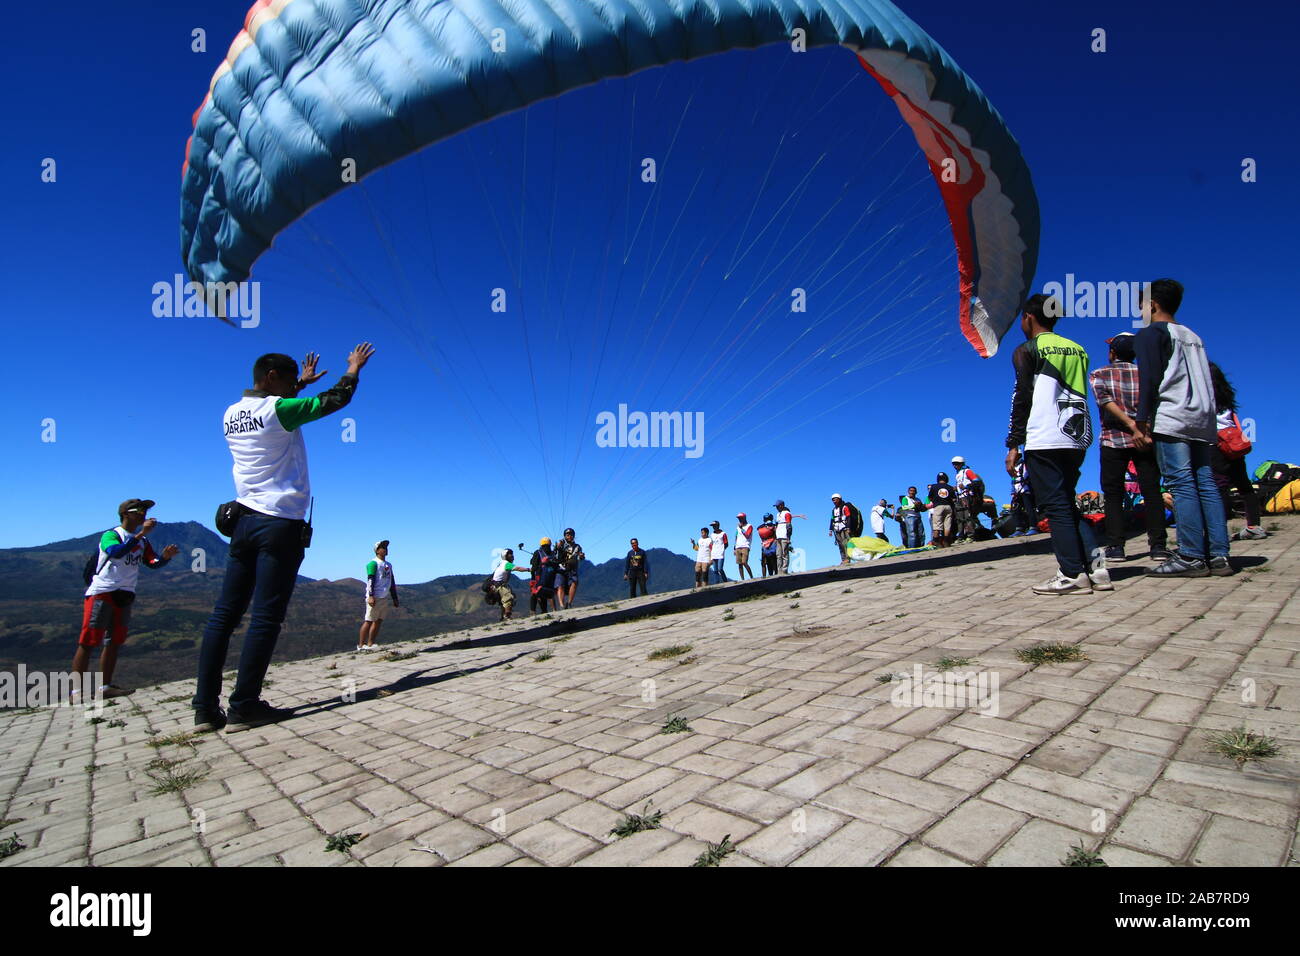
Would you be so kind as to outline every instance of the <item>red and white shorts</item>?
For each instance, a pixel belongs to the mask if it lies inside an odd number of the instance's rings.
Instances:
[[[87,647],[97,647],[102,643],[106,635],[110,636],[111,643],[116,646],[124,644],[127,638],[131,606],[130,601],[134,595],[123,604],[117,603],[125,599],[119,597],[114,599],[115,595],[127,594],[131,592],[109,592],[85,597],[82,627],[78,644]]]

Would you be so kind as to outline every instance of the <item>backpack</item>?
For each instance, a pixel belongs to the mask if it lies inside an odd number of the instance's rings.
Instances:
[[[483,582],[481,588],[484,595],[484,602],[488,605],[496,605],[500,603],[500,596],[498,592],[492,575],[489,575]]]
[[[858,508],[850,502],[845,502],[845,506],[850,509],[849,524],[848,526],[851,538],[855,537],[859,537],[863,534],[864,524],[862,514]]]
[[[98,569],[98,560],[99,556],[98,551],[88,557],[83,568],[82,576],[84,584],[89,587]]]
[[[541,557],[539,564],[539,568],[537,576],[537,594],[548,597],[554,593],[557,570],[556,563],[553,557]]]

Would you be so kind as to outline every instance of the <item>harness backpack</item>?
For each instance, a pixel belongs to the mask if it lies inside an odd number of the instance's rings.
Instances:
[[[845,507],[849,508],[850,512],[848,528],[850,533],[850,537],[859,537],[863,534],[864,522],[861,511],[855,505],[850,502],[845,502]]]
[[[484,595],[484,602],[488,605],[495,605],[500,603],[500,596],[498,592],[492,575],[490,575],[483,581],[481,588]]]

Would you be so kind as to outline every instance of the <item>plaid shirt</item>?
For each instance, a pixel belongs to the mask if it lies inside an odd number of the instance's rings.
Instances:
[[[1114,402],[1131,418],[1136,419],[1139,394],[1139,379],[1138,368],[1134,363],[1118,362],[1094,370],[1090,375],[1090,383],[1101,414],[1102,424],[1101,438],[1104,446],[1116,448],[1133,448],[1135,443],[1130,433],[1111,415],[1102,408],[1107,402]]]

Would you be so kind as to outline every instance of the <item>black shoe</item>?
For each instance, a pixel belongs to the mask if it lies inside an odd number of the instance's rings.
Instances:
[[[1126,560],[1125,550],[1123,546],[1109,546],[1105,548],[1104,556],[1107,561],[1122,561]]]
[[[230,706],[227,733],[233,733],[282,721],[294,715],[292,710],[273,707],[261,700],[238,707]]]
[[[1212,557],[1209,562],[1209,571],[1212,576],[1230,576],[1236,573],[1236,571],[1231,564],[1227,557]]]
[[[1187,558],[1180,553],[1158,567],[1148,570],[1147,575],[1161,578],[1182,577],[1205,577],[1210,575],[1210,571],[1206,562],[1198,558]]]
[[[219,731],[227,725],[227,716],[219,707],[214,710],[195,710],[194,733],[205,733]]]
[[[1152,549],[1149,555],[1150,560],[1158,564],[1165,564],[1173,558],[1173,553],[1165,549]]]

